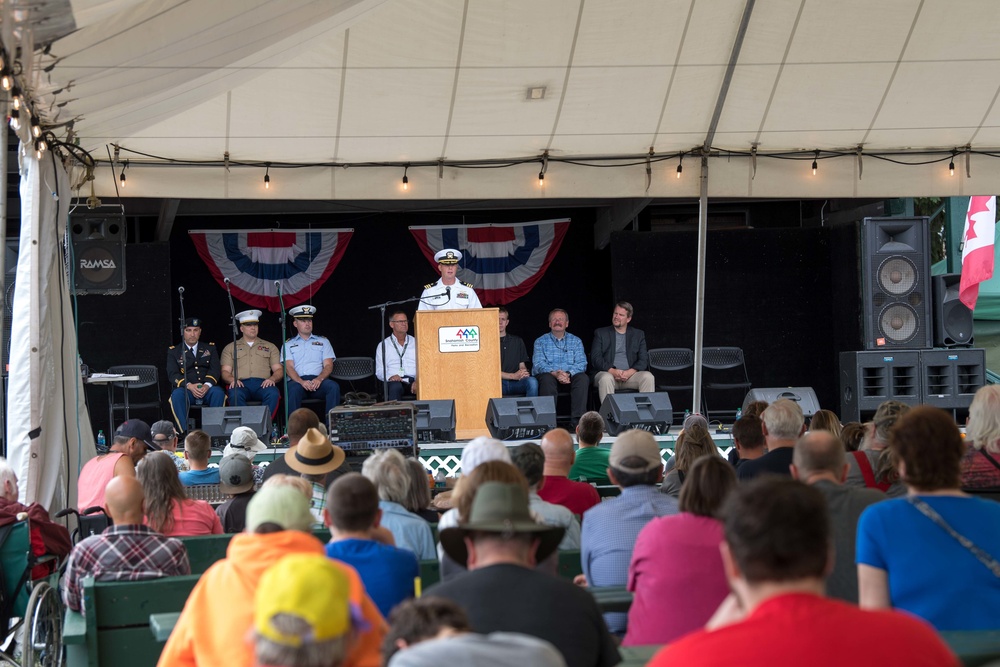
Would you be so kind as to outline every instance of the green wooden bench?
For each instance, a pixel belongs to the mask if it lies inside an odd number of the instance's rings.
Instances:
[[[574,577],[582,573],[582,568],[580,550],[567,550],[558,552],[558,572],[561,577],[572,581]]]
[[[586,589],[594,598],[602,612],[628,612],[633,600],[633,594],[627,590],[624,586],[594,587],[591,586]]]
[[[178,538],[184,543],[187,550],[192,574],[202,574],[213,564],[219,560],[224,559],[233,534],[221,534]],[[313,529],[312,534],[325,544],[330,538],[330,532],[327,528]]]
[[[90,576],[83,580],[83,614],[66,609],[63,640],[66,645],[67,667],[155,667],[164,644],[153,640],[150,634],[150,615],[168,612],[180,612],[200,575],[194,574],[141,581],[95,582]]]
[[[440,562],[436,559],[427,559],[419,561],[419,574],[421,581],[421,590],[425,591],[432,586],[440,581]]]

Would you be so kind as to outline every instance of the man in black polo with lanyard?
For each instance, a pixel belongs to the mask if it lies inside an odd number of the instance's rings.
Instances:
[[[416,393],[416,341],[408,332],[408,317],[405,311],[397,310],[391,314],[389,322],[392,334],[377,346],[375,354],[375,374],[379,381],[387,382],[386,400],[399,400],[404,393]]]
[[[225,393],[219,385],[221,376],[220,359],[214,343],[199,343],[202,330],[202,320],[193,317],[185,320],[182,345],[170,346],[167,354],[166,367],[168,380],[173,388],[169,402],[180,431],[187,431],[188,407],[192,404],[214,407],[223,407],[225,399]]]

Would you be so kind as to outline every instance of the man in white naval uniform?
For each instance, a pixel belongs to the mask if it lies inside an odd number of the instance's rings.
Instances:
[[[437,267],[441,275],[440,279],[433,283],[426,285],[420,298],[418,310],[478,309],[482,307],[479,299],[471,284],[456,279],[458,268],[458,263],[462,258],[462,253],[455,249],[443,249],[435,254],[434,258],[438,262]]]

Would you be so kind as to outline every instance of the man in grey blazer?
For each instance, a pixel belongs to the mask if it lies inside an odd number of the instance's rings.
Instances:
[[[612,326],[600,328],[595,331],[590,358],[591,369],[595,372],[594,383],[598,390],[600,400],[602,404],[607,394],[612,393],[619,389],[626,388],[644,392],[653,392],[655,388],[654,376],[648,370],[648,353],[644,333],[637,328],[629,327],[633,314],[633,307],[629,302],[619,301],[615,306],[612,317]]]

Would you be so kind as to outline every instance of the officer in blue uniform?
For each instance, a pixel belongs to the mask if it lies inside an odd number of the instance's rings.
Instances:
[[[169,347],[167,354],[166,367],[168,380],[173,388],[169,402],[178,427],[182,431],[188,431],[188,411],[191,404],[213,407],[223,407],[225,399],[225,392],[219,385],[221,373],[219,356],[214,343],[199,343],[203,322],[198,318],[189,318],[184,321],[183,344]]]
[[[289,313],[293,318],[293,326],[298,330],[298,335],[286,341],[283,347],[282,356],[285,362],[288,381],[286,398],[289,413],[299,409],[305,397],[325,399],[327,413],[340,403],[340,386],[329,378],[333,370],[335,354],[331,344],[327,338],[313,334],[313,318],[317,308],[310,305],[302,305],[291,309]]]

